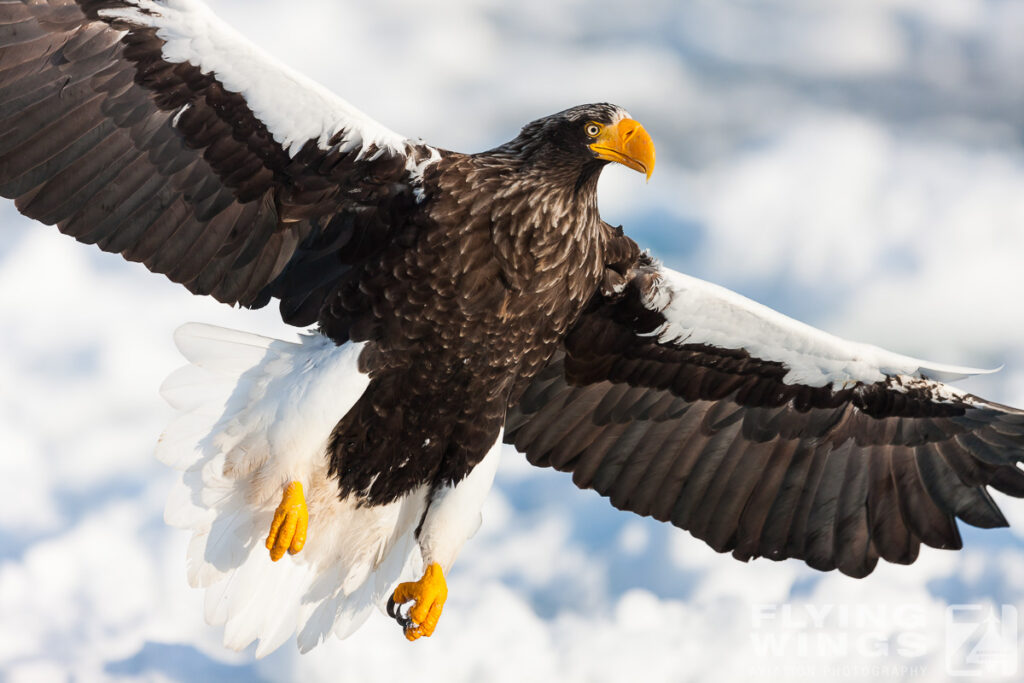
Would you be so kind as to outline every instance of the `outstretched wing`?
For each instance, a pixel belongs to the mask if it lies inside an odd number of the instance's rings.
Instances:
[[[277,295],[286,321],[301,325],[314,322],[322,296],[347,263],[337,254],[354,251],[365,255],[388,237],[396,213],[414,205],[423,164],[438,157],[433,148],[408,142],[309,80],[279,64],[236,34],[196,0],[0,0],[0,195],[15,199],[19,211],[88,243],[138,262],[199,294],[209,294],[224,302],[258,307]]]
[[[802,324],[725,289],[646,262],[615,301],[597,297],[547,368],[538,375],[509,413],[505,436],[534,464],[572,472],[575,484],[608,496],[614,506],[674,523],[722,552],[731,550],[736,558],[801,558],[814,568],[861,577],[871,572],[880,558],[904,564],[915,561],[921,542],[940,548],[961,548],[956,518],[981,528],[1007,525],[985,488],[990,486],[1015,496],[1024,496],[1024,473],[1016,466],[1024,457],[1024,413],[962,393],[942,383],[978,371],[928,363],[870,346],[848,342]]]

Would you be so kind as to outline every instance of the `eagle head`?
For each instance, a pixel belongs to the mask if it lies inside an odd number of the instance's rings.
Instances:
[[[642,125],[631,118],[623,108],[606,103],[576,106],[532,122],[524,126],[518,138],[510,143],[531,165],[551,169],[563,169],[570,172],[578,170],[581,176],[596,176],[596,172],[609,162],[617,162],[644,174],[649,179],[655,166],[655,150],[652,140]]]

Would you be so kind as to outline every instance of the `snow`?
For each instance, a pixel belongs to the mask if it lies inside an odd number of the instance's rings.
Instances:
[[[946,680],[946,606],[1024,604],[1024,503],[995,495],[1014,527],[1009,530],[964,530],[964,552],[923,551],[915,566],[881,565],[868,580],[820,574],[795,562],[736,562],[673,528],[616,511],[595,493],[576,491],[566,475],[530,468],[521,456],[505,451],[479,532],[462,550],[448,578],[449,600],[434,638],[408,644],[393,621],[375,613],[355,636],[300,656],[288,646],[261,661],[222,648],[220,630],[204,624],[202,594],[186,585],[187,533],[164,526],[160,513],[174,474],[151,457],[157,436],[172,416],[156,389],[182,362],[172,343],[172,330],[190,319],[295,340],[273,311],[241,312],[193,296],[155,275],[20,218],[8,202],[0,206],[0,507],[0,677],[7,681],[89,680],[366,681],[767,681]],[[631,171],[610,169],[601,182],[602,214],[649,246],[672,268],[728,287],[836,334],[942,362],[1006,369],[959,385],[994,400],[1024,406],[1024,316],[1020,312],[1024,163],[1022,143],[1024,4],[925,0],[816,3],[788,0],[770,5],[652,0],[634,3],[558,0],[360,3],[314,0],[292,4],[231,0],[213,6],[239,32],[384,123],[445,148],[480,151],[513,137],[524,122],[581,102],[612,101],[629,108],[659,147],[659,168],[646,187]],[[823,27],[855,33],[856,40],[820,39],[814,30]]]

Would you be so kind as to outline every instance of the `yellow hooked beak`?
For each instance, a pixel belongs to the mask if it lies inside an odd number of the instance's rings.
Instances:
[[[632,169],[645,174],[649,181],[655,165],[655,148],[649,135],[640,123],[632,119],[622,119],[617,123],[604,127],[589,146],[599,159],[620,163]]]

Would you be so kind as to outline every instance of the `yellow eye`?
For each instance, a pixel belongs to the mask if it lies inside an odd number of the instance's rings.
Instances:
[[[595,137],[599,135],[602,129],[601,125],[594,122],[590,122],[586,124],[585,129],[586,134],[590,137]]]

